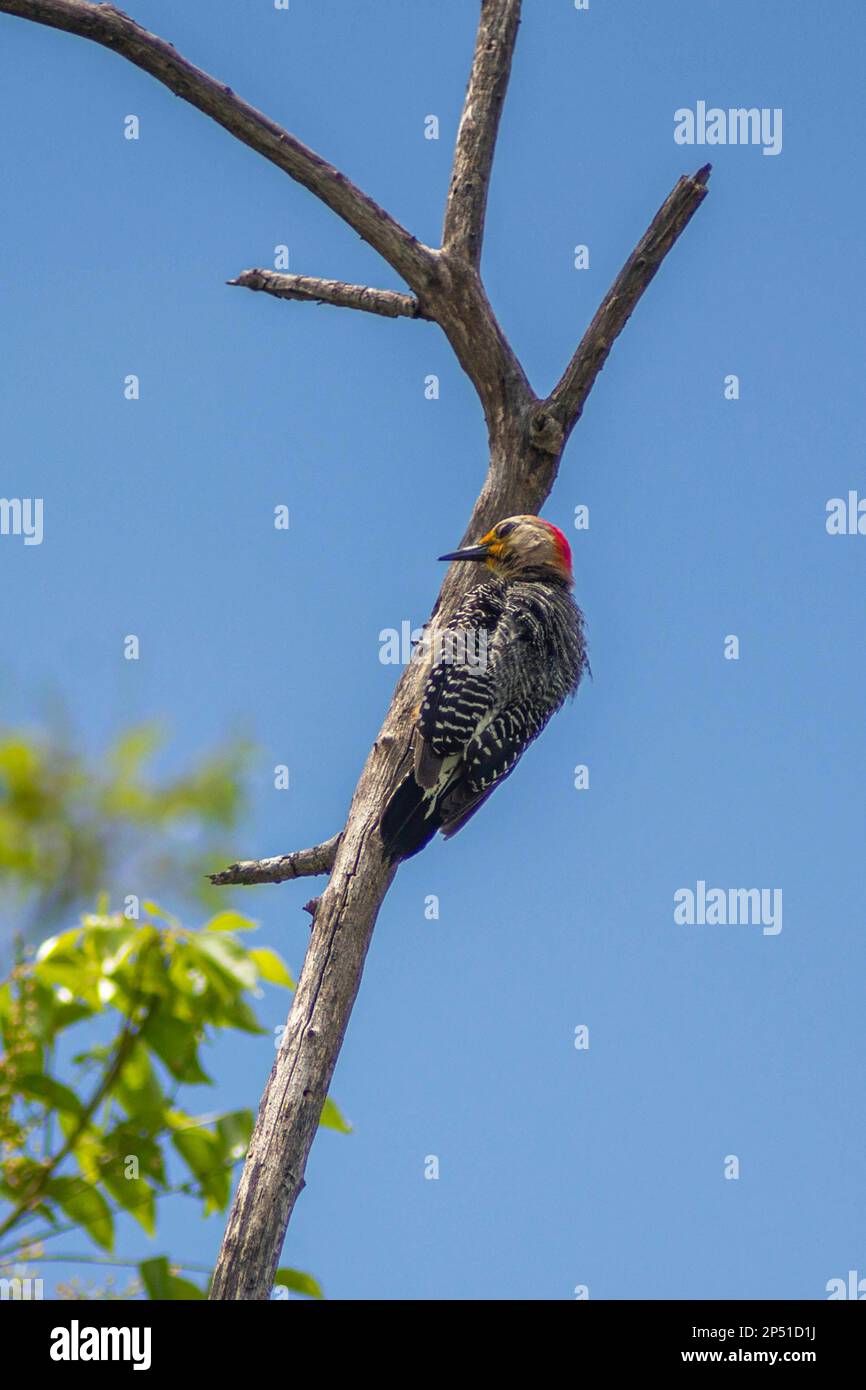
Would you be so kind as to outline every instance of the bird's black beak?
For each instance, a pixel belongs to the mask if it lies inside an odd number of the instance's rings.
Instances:
[[[448,553],[437,558],[441,561],[451,561],[456,560],[467,561],[479,561],[486,560],[490,554],[488,544],[479,544]]]

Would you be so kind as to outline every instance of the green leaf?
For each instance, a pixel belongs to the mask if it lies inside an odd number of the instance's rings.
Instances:
[[[56,951],[34,965],[34,973],[42,983],[67,990],[71,998],[66,1002],[82,1001],[88,1005],[92,1012],[101,1012],[104,1002],[100,995],[99,988],[101,974],[97,963],[79,951],[66,952]]]
[[[203,932],[195,934],[193,941],[197,949],[243,990],[255,990],[258,978],[258,971],[245,949],[236,942],[220,934],[206,934]]]
[[[80,1118],[83,1112],[83,1107],[77,1096],[66,1086],[47,1074],[30,1074],[16,1080],[16,1089],[23,1095],[48,1102],[49,1107]]]
[[[236,1160],[243,1157],[246,1153],[253,1127],[254,1117],[251,1110],[241,1110],[222,1116],[216,1123],[217,1131],[222,1141],[225,1160]]]
[[[104,1156],[100,1142],[94,1135],[88,1132],[84,1132],[79,1135],[72,1151],[77,1163],[82,1179],[91,1186],[98,1187],[102,1179],[101,1164]],[[66,1138],[71,1139],[75,1126],[75,1121],[71,1116],[60,1114],[61,1127]]]
[[[102,1136],[100,1145],[101,1161],[106,1170],[125,1177],[129,1158],[134,1156],[138,1162],[138,1171],[149,1183],[157,1187],[165,1187],[166,1179],[163,1152],[160,1143],[166,1128],[165,1118],[160,1115],[156,1132],[151,1132],[139,1121],[123,1121],[112,1130]]]
[[[198,1181],[205,1199],[205,1212],[224,1209],[228,1202],[231,1185],[231,1171],[225,1158],[221,1137],[203,1128],[194,1128],[175,1130],[172,1135],[172,1143]]]
[[[53,1197],[69,1218],[86,1230],[96,1244],[109,1251],[113,1249],[113,1222],[109,1206],[97,1188],[86,1184],[82,1177],[53,1177],[46,1186],[46,1193]]]
[[[34,973],[32,980],[32,988],[28,993],[28,1033],[33,1039],[49,1045],[54,1041],[58,1032],[64,1025],[63,1020],[68,1017],[70,1009],[78,1009],[78,1016],[85,1016],[92,1011],[85,1006],[62,1002],[59,991],[50,985],[38,979]]]
[[[188,1127],[175,1129],[172,1134],[172,1142],[196,1178],[201,1180],[209,1177],[215,1168],[223,1163],[222,1146],[215,1134],[201,1126],[193,1125]]]
[[[159,727],[154,721],[133,726],[118,738],[110,752],[110,760],[120,776],[128,778],[140,770],[142,764],[152,757],[163,741],[163,736]]]
[[[173,1275],[171,1279],[171,1298],[176,1301],[206,1301],[207,1296],[204,1291],[187,1279]]]
[[[206,923],[202,930],[210,932],[230,932],[256,929],[258,923],[233,910],[226,910],[217,914]]]
[[[352,1127],[343,1117],[336,1104],[331,1097],[327,1097],[322,1110],[319,1123],[323,1127],[329,1128],[345,1134],[352,1133]]]
[[[239,997],[227,1003],[215,1002],[213,1007],[208,1014],[208,1020],[216,1026],[230,1026],[248,1032],[261,1035],[268,1031],[261,1026],[254,1012],[243,998]]]
[[[170,1283],[172,1277],[167,1257],[161,1256],[140,1263],[138,1269],[150,1300],[171,1300]]]
[[[269,947],[251,949],[248,953],[249,957],[254,961],[262,978],[272,984],[283,986],[291,990],[295,990],[295,983],[281,957]]]
[[[129,1116],[146,1125],[160,1124],[165,1106],[165,1098],[158,1081],[145,1046],[138,1039],[132,1047],[119,1077],[112,1088],[112,1092]]]
[[[52,1017],[52,1031],[55,1036],[69,1027],[85,1018],[92,1017],[93,1009],[88,1005],[72,1001],[61,1000],[55,996]]]
[[[206,1296],[204,1292],[191,1282],[172,1273],[168,1259],[162,1256],[140,1263],[138,1269],[150,1301],[181,1301],[204,1300]]]
[[[121,1207],[129,1213],[143,1228],[148,1235],[154,1235],[156,1228],[156,1208],[155,1193],[143,1178],[126,1178],[123,1173],[109,1168],[102,1171],[102,1182]]]
[[[101,931],[99,937],[91,937],[90,942],[99,961],[103,975],[111,976],[127,961],[134,950],[140,944],[141,932],[137,926],[116,927],[108,931]]]
[[[36,962],[40,963],[58,952],[67,952],[72,945],[77,941],[84,928],[80,926],[57,935],[47,938],[40,944],[35,957]]]
[[[274,1280],[274,1285],[281,1285],[293,1291],[314,1299],[324,1299],[325,1295],[318,1281],[308,1273],[287,1267],[282,1267],[277,1270]]]
[[[151,1016],[141,1030],[140,1036],[160,1059],[177,1080],[194,1084],[211,1084],[211,1079],[202,1069],[198,1060],[197,1024],[172,1017],[161,1007],[158,1012]]]
[[[155,917],[165,922],[170,926],[179,929],[181,925],[179,919],[163,910],[155,903],[149,900],[144,900],[141,905],[148,917]]]

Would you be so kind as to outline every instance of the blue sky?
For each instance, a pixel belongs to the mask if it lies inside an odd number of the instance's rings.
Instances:
[[[828,536],[826,502],[866,486],[863,463],[862,54],[866,17],[856,2],[793,13],[783,0],[601,5],[527,0],[496,159],[483,267],[492,301],[538,392],[553,385],[616,271],[679,176],[713,157],[710,194],[618,341],[570,443],[545,515],[567,529],[578,504],[590,507],[590,530],[571,534],[594,675],[469,828],[402,867],[381,914],[333,1090],[356,1132],[318,1136],[283,1258],[318,1275],[330,1297],[570,1299],[580,1284],[595,1298],[824,1298],[827,1280],[866,1268],[862,1056],[864,753],[864,536]],[[130,721],[157,717],[171,731],[164,767],[181,767],[242,724],[260,741],[238,856],[284,852],[337,831],[397,673],[379,661],[379,631],[426,618],[442,576],[434,557],[458,543],[487,464],[480,408],[436,326],[270,300],[223,283],[288,244],[292,271],[401,288],[388,266],[309,194],[136,69],[84,41],[2,17],[0,43],[4,404],[3,496],[44,497],[43,545],[0,537],[2,719],[35,723],[45,691],[62,691],[86,746],[95,752]],[[436,243],[474,30],[475,5],[293,0],[286,14],[266,0],[134,0],[135,17],[330,159],[425,241]],[[783,151],[674,144],[674,111],[697,104],[783,109]],[[673,895],[697,884],[782,889],[784,927],[676,925]],[[274,1054],[270,1037],[220,1045],[209,1063],[220,1084],[200,1108],[256,1105]],[[302,883],[236,894],[297,971],[308,935]],[[130,1229],[125,1249],[212,1263],[223,1227],[178,1204],[165,1210],[156,1247]],[[283,1001],[272,993],[260,1009],[269,1028],[282,1022]],[[290,791],[272,790],[274,763],[290,765]],[[123,636],[140,635],[141,660],[123,661]],[[123,399],[125,374],[140,376],[141,400]],[[290,506],[290,531],[272,529],[278,503]],[[122,138],[127,114],[140,116],[140,140]],[[577,243],[590,246],[590,269],[572,268]],[[590,767],[590,789],[573,789],[575,765]],[[740,399],[724,399],[726,374],[740,376]],[[439,116],[440,140],[424,140],[426,115]],[[739,636],[740,660],[723,658],[727,635]],[[425,1156],[439,1157],[439,1180],[424,1180]],[[740,1179],[724,1179],[725,1156],[739,1157]],[[423,396],[428,373],[442,382],[438,401]],[[574,1049],[577,1025],[589,1026],[589,1050]],[[423,915],[428,894],[440,897],[439,920]]]

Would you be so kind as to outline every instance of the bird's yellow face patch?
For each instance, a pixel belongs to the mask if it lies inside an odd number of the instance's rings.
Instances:
[[[494,528],[481,538],[478,544],[488,547],[488,564],[499,558],[503,548],[503,543],[499,540],[496,528]]]

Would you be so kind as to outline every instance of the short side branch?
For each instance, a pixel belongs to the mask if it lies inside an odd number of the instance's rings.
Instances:
[[[205,72],[185,60],[168,42],[151,33],[110,3],[93,4],[83,0],[0,0],[0,11],[85,37],[126,58],[225,128],[230,133],[306,187],[368,242],[415,289],[421,288],[431,274],[431,253],[391,216],[325,160]]]
[[[250,885],[266,883],[278,883],[295,878],[328,874],[333,867],[340,838],[338,834],[318,845],[286,855],[235,863],[224,870],[209,876],[211,882],[216,886],[235,885]]]
[[[477,267],[480,261],[489,185],[501,114],[507,89],[520,19],[521,0],[483,0],[471,71],[457,137],[443,230],[443,249],[454,253]]]
[[[543,414],[551,410],[559,420],[566,438],[579,417],[596,377],[603,367],[614,341],[624,327],[640,298],[664,259],[706,196],[711,166],[707,163],[692,176],[682,176],[620,272],[595,315],[565,372],[541,410]]]
[[[429,315],[423,312],[417,298],[410,295],[327,279],[275,272],[265,269],[248,269],[226,284],[264,292],[282,299],[330,304],[393,318],[402,317],[428,319]]]

